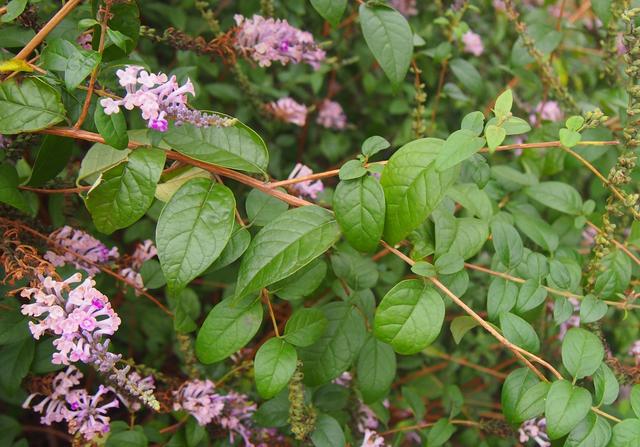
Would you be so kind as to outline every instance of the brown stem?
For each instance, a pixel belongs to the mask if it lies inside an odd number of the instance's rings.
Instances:
[[[48,194],[69,194],[80,193],[88,190],[92,187],[88,186],[83,186],[71,188],[62,188],[52,189],[38,188],[20,185],[18,188],[23,190],[30,191],[37,193]]]
[[[437,422],[427,422],[414,425],[401,427],[384,431],[379,433],[379,435],[384,436],[400,432],[418,430],[434,426]],[[481,428],[483,426],[479,423],[474,421],[464,420],[459,420],[453,419],[448,422],[455,425],[461,425],[465,426]]]

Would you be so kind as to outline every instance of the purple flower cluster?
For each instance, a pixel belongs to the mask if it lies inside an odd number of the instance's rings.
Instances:
[[[140,271],[143,263],[157,255],[157,249],[151,240],[146,240],[142,243],[138,243],[134,252],[129,261],[129,265],[119,271],[119,274],[137,286],[138,289],[144,289],[144,283]],[[136,289],[136,295],[139,295],[139,291]]]
[[[254,446],[251,440],[253,435],[259,438],[264,437],[262,433],[256,433],[252,425],[251,418],[256,409],[256,405],[248,400],[246,395],[233,392],[224,395],[217,393],[214,383],[208,380],[192,380],[184,383],[174,394],[174,411],[184,410],[191,414],[201,426],[213,423],[220,426],[229,433],[229,440],[233,444],[238,435],[242,438],[245,446]]]
[[[556,101],[546,101],[538,103],[534,110],[529,116],[529,120],[532,125],[536,125],[538,120],[538,114],[541,120],[554,121],[558,121],[563,120],[564,114]]]
[[[321,180],[314,181],[308,180],[292,184],[292,188],[296,190],[299,194],[307,196],[313,199],[316,199],[318,194],[324,190],[324,186]],[[313,174],[313,171],[307,166],[301,163],[297,163],[287,179],[291,179],[303,177]]]
[[[213,126],[222,127],[234,124],[235,120],[221,117],[215,114],[208,114],[198,111],[192,110],[187,107],[187,94],[195,95],[194,87],[190,80],[180,87],[174,75],[169,78],[163,73],[155,74],[149,73],[139,66],[127,66],[125,70],[119,69],[116,73],[120,85],[126,89],[126,96],[119,100],[112,98],[104,98],[99,101],[107,115],[119,113],[121,105],[128,110],[139,108],[143,119],[147,120],[149,128],[162,132],[168,130],[168,119],[174,120],[176,124],[190,123],[198,127],[206,127]]]
[[[234,18],[237,25],[237,29],[235,37],[235,47],[240,51],[254,60],[262,67],[269,67],[274,62],[279,62],[283,65],[290,63],[296,64],[305,62],[315,69],[319,68],[320,64],[325,58],[326,54],[315,42],[311,33],[297,29],[289,24],[286,20],[269,18],[265,18],[259,15],[255,15],[250,19],[237,14]]]
[[[390,5],[404,16],[408,18],[409,17],[414,16],[418,14],[418,8],[417,10],[416,0],[390,0]]]
[[[267,108],[273,115],[277,119],[281,121],[291,123],[302,127],[305,125],[308,111],[306,106],[298,103],[290,97],[285,97],[273,102],[267,104]]]
[[[480,35],[469,30],[462,36],[462,41],[464,45],[464,52],[472,54],[475,56],[480,56],[484,51],[484,47]]]
[[[324,100],[320,105],[318,109],[318,116],[316,122],[320,125],[326,128],[340,130],[344,129],[347,123],[347,119],[343,109],[339,103],[329,100]]]
[[[57,267],[70,263],[74,265],[77,269],[86,271],[91,277],[101,271],[95,266],[86,262],[73,254],[74,253],[83,257],[95,264],[104,264],[119,258],[119,255],[117,247],[109,249],[101,242],[87,233],[83,231],[75,229],[69,226],[65,226],[50,234],[50,238],[54,240],[58,245],[72,252],[64,251],[61,255],[49,250],[43,257]]]
[[[550,447],[551,443],[546,432],[546,422],[545,418],[535,418],[524,421],[518,430],[520,443],[525,443],[532,439],[538,447]]]
[[[118,407],[119,403],[115,398],[101,405],[110,389],[100,385],[96,394],[92,395],[82,388],[76,388],[83,376],[81,372],[73,366],[69,366],[66,370],[57,374],[52,381],[52,390],[50,394],[45,396],[38,404],[31,408],[36,412],[42,414],[41,423],[47,425],[58,422],[66,421],[68,425],[68,430],[71,435],[78,433],[82,435],[87,442],[108,432],[110,420],[106,413],[109,409]],[[33,399],[41,393],[33,393],[23,402],[23,408],[29,408]]]

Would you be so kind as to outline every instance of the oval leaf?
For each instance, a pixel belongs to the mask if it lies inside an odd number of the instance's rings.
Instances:
[[[271,338],[260,347],[255,356],[254,362],[255,374],[255,379],[258,392],[263,399],[270,399],[280,392],[287,385],[293,374],[296,368],[297,362],[297,354],[295,348],[285,341],[279,338]]]
[[[18,84],[15,79],[0,82],[0,134],[15,134],[25,132],[32,132],[46,128],[63,120],[65,116],[65,110],[59,94],[54,88],[37,78],[25,78]]]
[[[586,389],[572,385],[571,383],[565,380],[558,380],[552,384],[547,395],[545,406],[545,414],[547,426],[547,433],[550,439],[557,439],[567,434],[576,427],[581,420],[589,413],[592,402],[590,393]]]
[[[577,379],[592,375],[598,368],[601,364],[604,356],[604,349],[601,340],[594,334],[586,330],[579,328],[571,328],[566,334],[562,343],[562,358],[563,364],[569,373]]]

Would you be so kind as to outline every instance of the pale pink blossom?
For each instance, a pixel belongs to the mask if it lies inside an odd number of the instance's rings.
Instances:
[[[364,438],[361,447],[386,447],[387,445],[383,437],[379,435],[376,431],[370,430],[367,429],[364,434]]]
[[[538,114],[543,121],[559,121],[564,118],[564,114],[556,101],[544,101],[546,102],[541,102],[535,107],[534,111],[530,114],[529,119],[530,123],[533,125],[537,124]]]
[[[174,394],[174,411],[184,410],[191,414],[197,421],[199,425],[206,425],[212,422],[216,418],[220,416],[224,405],[224,401],[221,395],[216,392],[214,383],[208,380],[194,380],[184,383]]]
[[[59,254],[53,251],[47,251],[43,257],[57,267],[62,266],[68,263],[72,264],[78,269],[84,270],[90,275],[95,275],[101,270],[94,264],[106,264],[119,258],[118,247],[108,248],[104,244],[86,232],[68,226],[64,226],[50,234],[50,237],[62,248],[67,250],[60,250]]]
[[[83,375],[75,366],[71,365],[64,371],[59,372],[53,379],[51,385],[51,394],[47,395],[36,405],[32,407],[33,411],[42,414],[40,421],[41,424],[48,425],[65,420],[69,414],[67,410],[66,397],[72,388],[78,385]],[[29,408],[34,398],[41,395],[40,393],[34,393],[29,395],[22,405],[23,408]]]
[[[408,18],[418,14],[417,4],[416,6],[417,0],[390,0],[390,5],[404,16]]]
[[[306,106],[298,103],[290,97],[285,97],[277,100],[277,101],[267,104],[267,108],[273,115],[277,119],[281,121],[291,123],[300,126],[305,126],[308,111]]]
[[[523,422],[518,430],[519,438],[519,443],[527,443],[530,439],[534,441],[536,446],[541,447],[550,447],[551,443],[546,432],[546,422],[545,418],[534,418]]]
[[[629,350],[628,353],[629,355],[634,357],[635,359],[636,365],[640,365],[640,340],[636,340],[632,345]]]
[[[292,188],[296,190],[299,194],[307,196],[313,199],[316,199],[318,194],[324,190],[324,186],[321,180],[307,180],[291,185]],[[291,179],[308,176],[314,172],[308,167],[300,163],[297,163],[288,178]]]
[[[475,56],[479,56],[484,53],[484,48],[481,37],[477,34],[471,31],[467,31],[462,37],[462,41],[464,45],[464,52],[472,54]]]
[[[320,105],[318,109],[318,114],[316,122],[320,125],[326,128],[340,130],[345,129],[347,122],[347,118],[341,105],[334,101],[328,100],[324,100]]]
[[[81,47],[86,50],[92,50],[92,41],[93,37],[91,33],[83,33],[76,38],[76,43]]]
[[[111,391],[108,388],[100,385],[96,394],[91,395],[84,389],[72,390],[66,398],[69,405],[67,418],[69,433],[74,434],[79,433],[88,441],[109,431],[110,418],[106,414],[109,409],[119,407],[119,401],[114,398],[108,402],[101,405],[102,401],[105,399],[105,395]]]

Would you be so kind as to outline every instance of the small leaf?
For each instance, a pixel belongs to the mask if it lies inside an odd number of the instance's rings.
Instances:
[[[569,148],[576,146],[581,140],[581,134],[578,132],[563,128],[559,132],[559,136],[561,144],[566,147]]]
[[[0,165],[0,202],[5,203],[28,214],[31,213],[30,207],[22,193],[18,188],[19,180],[17,172],[14,166],[4,163]]]
[[[347,0],[310,0],[313,7],[318,13],[334,27],[338,25],[347,5]]]
[[[640,384],[634,384],[631,390],[630,397],[630,403],[633,410],[636,415],[636,416],[640,418]]]
[[[500,325],[505,337],[511,342],[535,354],[540,350],[540,341],[533,327],[525,320],[515,315],[508,312],[500,314]]]
[[[444,171],[460,163],[470,157],[481,149],[485,143],[485,139],[474,135],[470,130],[461,129],[451,134],[446,140],[435,161],[435,167],[437,171]]]
[[[487,298],[487,309],[488,315],[491,320],[497,319],[500,314],[504,312],[509,312],[515,305],[518,294],[518,286],[514,283],[499,277],[492,278],[489,288]]]
[[[603,405],[610,405],[618,398],[619,392],[619,384],[612,370],[603,362],[593,375],[593,379],[595,391],[594,396],[594,405],[598,406]]]
[[[485,135],[488,147],[491,153],[495,152],[495,149],[503,142],[506,137],[506,132],[504,128],[493,125],[488,125],[485,131]]]
[[[535,280],[529,279],[520,288],[516,302],[515,309],[518,313],[522,314],[534,309],[544,302],[547,296],[547,291]]]
[[[581,323],[586,324],[594,322],[600,320],[607,312],[608,308],[607,304],[602,301],[598,299],[593,295],[590,294],[585,296],[581,302],[580,309],[580,319]]]
[[[376,135],[367,138],[362,145],[362,154],[367,157],[371,157],[377,153],[390,147],[390,143],[384,138]]]
[[[285,388],[295,371],[297,363],[297,354],[295,348],[284,340],[275,337],[270,339],[259,348],[254,358],[255,379],[258,392],[262,398],[269,399],[278,394],[281,390]]]
[[[99,132],[107,144],[117,149],[123,149],[127,148],[129,140],[127,133],[127,124],[123,113],[114,113],[110,115],[106,115],[102,106],[96,106],[94,114],[94,121]]]
[[[473,317],[469,316],[461,316],[453,319],[450,329],[456,344],[459,344],[462,339],[467,332],[475,327],[479,326],[479,324]]]
[[[435,262],[434,266],[437,272],[442,275],[447,275],[456,273],[460,271],[464,268],[464,260],[461,256],[456,253],[445,253],[437,258]]]
[[[339,423],[332,417],[326,414],[322,413],[317,418],[314,431],[310,434],[311,441],[315,447],[344,447],[346,443],[345,437],[342,429]]]
[[[323,334],[328,324],[327,317],[318,309],[312,308],[301,308],[294,312],[287,322],[285,328],[284,339],[288,342],[296,346],[303,347],[309,346],[316,342]]]
[[[5,12],[0,18],[0,22],[7,23],[12,21],[22,14],[26,7],[28,0],[12,0],[7,3]]]
[[[461,129],[470,131],[476,136],[480,136],[484,127],[484,114],[479,111],[476,111],[466,114],[461,123]]]
[[[435,423],[435,424],[429,431],[427,439],[427,445],[430,447],[438,447],[446,443],[454,433],[456,431],[456,427],[445,418],[442,418]]]
[[[363,163],[359,160],[350,160],[343,164],[339,171],[339,176],[340,180],[348,180],[357,179],[366,175],[368,170],[363,166]]]
[[[58,72],[63,73],[64,77],[65,85],[68,90],[73,90],[88,77],[101,60],[101,54],[95,51],[82,49],[79,45],[70,41],[60,38],[56,38],[48,43],[42,53],[41,62],[46,69]]]
[[[592,403],[592,399],[590,394],[586,389],[572,385],[571,383],[565,380],[559,380],[552,383],[546,398],[545,409],[545,414],[547,426],[547,433],[550,439],[557,439],[567,434],[576,427],[581,420],[588,414]]]
[[[578,132],[583,125],[585,121],[583,117],[578,115],[574,115],[576,116],[572,116],[567,119],[565,124],[568,129],[572,131]]]
[[[511,111],[512,106],[513,102],[513,94],[511,89],[506,89],[496,100],[494,107],[494,113],[497,118],[501,118],[507,116]]]
[[[539,415],[544,411],[545,401],[545,397],[549,387],[549,384],[540,381],[534,373],[527,368],[518,368],[510,373],[503,384],[501,395],[502,410],[508,423],[517,424]]]
[[[435,277],[437,273],[435,267],[431,263],[423,261],[419,261],[414,264],[411,268],[412,272],[417,275],[427,277]]]
[[[522,260],[523,256],[523,245],[522,240],[518,232],[513,226],[503,222],[495,221],[491,225],[492,241],[500,262],[507,268],[512,269],[518,266]]]
[[[596,335],[586,330],[579,328],[571,328],[566,334],[562,343],[562,360],[565,367],[574,378],[579,379],[593,374],[601,364],[604,356],[604,349],[601,341]]]

